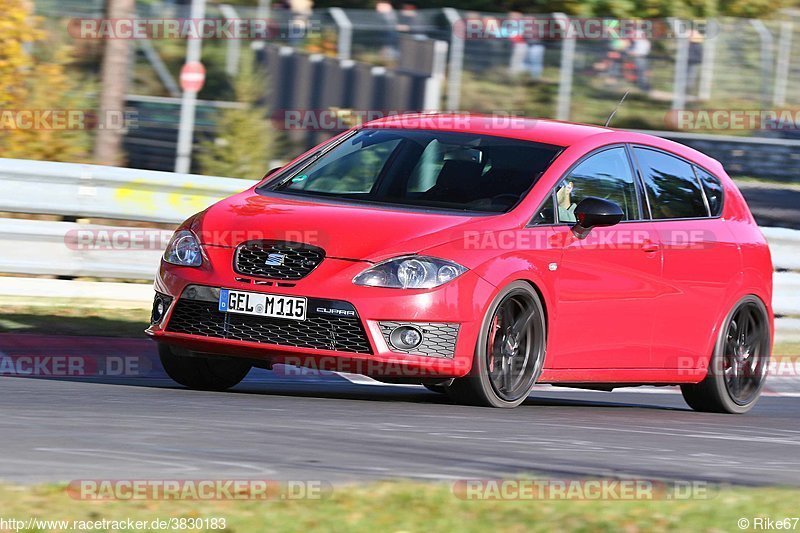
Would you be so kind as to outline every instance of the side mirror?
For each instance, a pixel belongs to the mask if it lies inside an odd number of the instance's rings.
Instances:
[[[261,178],[264,179],[270,176],[276,172],[282,169],[284,167],[275,167],[271,169]]]
[[[574,212],[577,222],[572,229],[573,233],[579,238],[582,239],[587,237],[592,228],[597,227],[606,227],[613,226],[621,222],[624,217],[624,213],[618,204],[608,200],[595,197],[587,197],[577,205]]]

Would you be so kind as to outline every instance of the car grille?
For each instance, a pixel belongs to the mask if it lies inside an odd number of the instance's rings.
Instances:
[[[454,323],[426,323],[418,322],[414,323],[396,322],[380,322],[379,325],[382,333],[387,343],[393,351],[414,355],[431,357],[454,358],[456,343],[460,326]],[[419,346],[411,350],[403,350],[392,345],[390,338],[392,330],[402,326],[412,326],[418,328],[422,333],[423,339]]]
[[[317,309],[345,309],[355,311],[352,305],[346,302],[308,299],[308,318],[303,321],[255,316],[233,313],[219,312],[217,301],[197,300],[182,297],[176,303],[166,329],[171,332],[292,347],[319,349],[368,354],[372,352],[370,345],[360,320],[357,316],[338,316],[319,313]]]
[[[247,241],[238,247],[235,255],[234,264],[235,271],[242,274],[274,279],[291,280],[298,280],[306,276],[319,265],[325,256],[325,252],[320,248],[303,243],[276,241]]]

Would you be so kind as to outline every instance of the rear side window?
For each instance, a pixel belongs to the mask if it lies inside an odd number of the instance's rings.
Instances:
[[[712,217],[716,217],[721,216],[723,204],[723,191],[721,183],[717,177],[702,169],[695,166],[694,169],[703,186],[708,201],[710,213]]]
[[[657,151],[636,146],[634,150],[642,175],[649,201],[653,219],[705,218],[709,216],[700,183],[690,164],[676,157]]]

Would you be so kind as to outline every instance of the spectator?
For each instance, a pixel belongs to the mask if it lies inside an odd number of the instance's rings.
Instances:
[[[688,69],[686,90],[687,94],[695,94],[698,88],[699,76],[703,59],[703,36],[698,30],[692,30],[689,38],[688,55]]]
[[[628,55],[632,58],[634,65],[637,85],[643,92],[650,92],[649,69],[649,63],[648,59],[651,49],[651,43],[643,30],[637,30],[634,35],[628,50]]]
[[[609,48],[607,54],[607,67],[608,79],[611,84],[617,84],[623,77],[624,57],[630,45],[629,41],[618,36],[614,36],[609,43]]]
[[[386,30],[383,37],[383,44],[381,50],[381,56],[388,61],[395,61],[398,56],[398,49],[399,39],[397,30],[398,24],[397,16],[391,3],[387,1],[380,1],[376,3],[376,11],[382,19],[386,26]]]
[[[401,7],[398,18],[398,24],[397,31],[407,33],[414,35],[420,34],[420,22],[416,4],[412,2],[404,2]]]
[[[511,45],[511,52],[509,68],[509,72],[514,75],[519,74],[524,70],[524,66],[527,60],[527,51],[528,47],[524,37],[519,29],[515,28],[513,32],[508,33],[504,32],[502,37],[510,39]],[[511,12],[508,18],[517,21],[521,20],[522,14],[518,12]]]
[[[531,75],[535,79],[540,79],[543,73],[545,46],[543,42],[535,36],[532,36],[527,42],[527,49],[526,64]]]

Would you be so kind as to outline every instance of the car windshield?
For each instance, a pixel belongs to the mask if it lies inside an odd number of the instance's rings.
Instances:
[[[287,169],[258,189],[260,193],[270,191],[341,200],[423,208],[480,212],[501,213],[512,209],[530,189],[560,151],[560,147],[527,141],[475,134],[450,132],[382,129],[368,129],[357,132],[321,155],[315,154],[302,163]]]

